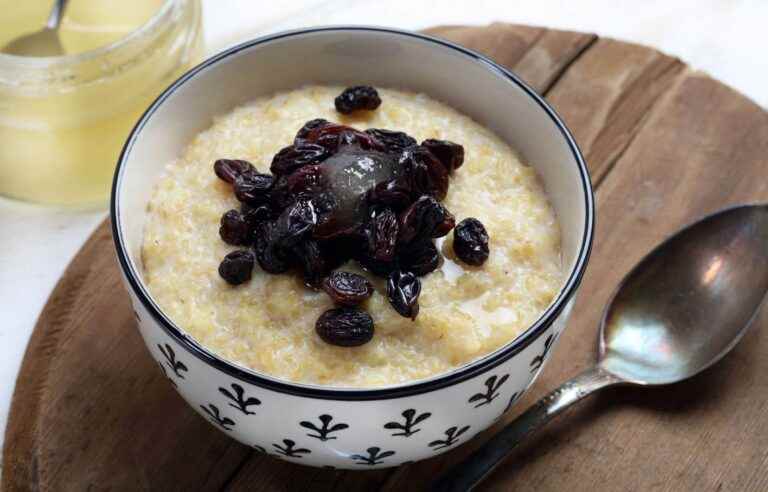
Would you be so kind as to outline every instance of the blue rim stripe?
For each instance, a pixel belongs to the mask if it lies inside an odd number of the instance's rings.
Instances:
[[[556,112],[531,88],[516,75],[482,55],[447,41],[418,33],[385,28],[357,26],[330,26],[326,27],[294,30],[262,37],[236,45],[210,58],[188,71],[166,89],[143,114],[131,132],[120,154],[113,180],[110,208],[113,237],[120,265],[131,287],[146,309],[155,319],[167,334],[179,343],[189,352],[207,364],[247,383],[286,394],[332,400],[378,400],[404,397],[429,392],[467,380],[487,371],[506,361],[529,345],[549,328],[573,296],[581,281],[591,252],[594,229],[594,197],[588,170],[577,144]],[[250,48],[284,38],[322,32],[354,32],[359,31],[384,33],[413,38],[451,49],[483,64],[521,89],[541,107],[555,124],[566,141],[578,166],[582,182],[586,213],[585,228],[576,265],[557,298],[532,326],[508,344],[487,355],[447,373],[423,380],[396,386],[370,389],[344,388],[333,388],[289,382],[261,374],[226,361],[203,347],[173,324],[152,300],[130,264],[121,233],[118,203],[119,185],[128,155],[146,123],[167,98],[196,74],[225,58]]]

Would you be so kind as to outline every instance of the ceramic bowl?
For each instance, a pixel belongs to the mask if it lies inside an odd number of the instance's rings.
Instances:
[[[431,457],[464,443],[503,415],[529,388],[552,353],[565,324],[588,259],[593,234],[594,204],[588,172],[578,149],[566,127],[546,102],[512,73],[476,53],[447,42],[415,33],[367,27],[330,27],[287,32],[249,41],[212,57],[180,78],[151,105],[130,135],[117,165],[111,204],[112,224],[117,253],[142,336],[151,354],[174,387],[196,412],[233,438],[260,451],[295,463],[350,469],[382,468]],[[197,133],[212,125],[212,118],[257,97],[310,83],[351,84],[397,87],[423,92],[448,104],[496,132],[535,167],[544,184],[561,225],[565,282],[555,300],[523,334],[494,352],[450,372],[414,382],[373,389],[338,388],[288,382],[256,372],[223,359],[197,343],[161,311],[143,284],[140,250],[147,206],[154,185],[166,163],[177,157]]]

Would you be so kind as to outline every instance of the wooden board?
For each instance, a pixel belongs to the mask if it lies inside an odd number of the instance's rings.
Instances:
[[[531,27],[496,24],[484,27],[440,27],[428,31],[481,51],[514,70],[548,98],[572,129],[586,157],[597,186],[598,220],[594,252],[569,329],[542,377],[509,418],[594,361],[597,324],[605,301],[624,273],[661,239],[696,217],[730,204],[768,199],[768,113],[728,87],[653,49],[583,34]],[[328,471],[298,466],[258,454],[219,433],[187,407],[156,368],[139,337],[120,280],[107,225],[103,223],[72,262],[43,311],[28,348],[17,383],[4,445],[3,490],[389,490],[418,490],[484,441],[494,430],[440,457],[396,469],[367,472]],[[582,403],[521,446],[482,487],[486,490],[561,490],[566,483],[569,491],[724,490],[768,490],[768,338],[763,332],[768,316],[763,313],[738,347],[721,363],[688,383],[656,390],[616,389]]]

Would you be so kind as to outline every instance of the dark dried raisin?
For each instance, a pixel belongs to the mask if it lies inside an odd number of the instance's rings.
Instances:
[[[236,178],[234,185],[235,196],[241,202],[257,206],[268,202],[270,198],[269,192],[274,183],[274,177],[268,174],[263,174],[254,172],[244,174]]]
[[[370,256],[367,251],[362,254],[359,254],[356,258],[360,266],[365,270],[372,273],[377,276],[385,278],[393,271],[397,268],[398,265],[396,257],[393,261],[383,261],[377,260]]]
[[[288,175],[301,168],[307,165],[319,164],[332,154],[322,146],[311,143],[298,143],[300,144],[288,146],[280,150],[273,158],[270,168],[271,172],[277,175]]]
[[[399,227],[397,215],[391,210],[386,208],[384,209],[374,209],[371,213],[367,227],[367,234],[369,253],[375,260],[387,262],[392,261],[395,253]]]
[[[449,141],[433,139],[424,140],[421,145],[429,150],[442,164],[449,173],[451,173],[460,167],[464,161],[464,148],[460,145]]]
[[[322,118],[318,118],[306,122],[299,131],[298,131],[294,140],[294,144],[298,144],[307,139],[311,131],[322,127],[327,126],[333,124]]]
[[[243,203],[241,207],[241,213],[244,219],[251,229],[253,229],[261,222],[268,220],[272,217],[272,209],[267,205],[260,205],[256,206],[245,203]]]
[[[314,207],[317,218],[317,225],[324,223],[331,216],[338,206],[338,201],[333,193],[328,191],[322,191],[312,197],[311,201]]]
[[[220,276],[228,283],[232,285],[239,285],[251,279],[254,262],[254,254],[249,250],[236,250],[226,255],[220,264],[218,271]]]
[[[488,258],[489,254],[489,237],[485,228],[481,222],[474,218],[466,218],[459,223],[454,230],[454,237],[453,248],[455,253],[460,260],[470,265],[479,266],[483,264]]]
[[[340,95],[336,97],[334,102],[337,111],[343,114],[349,114],[357,110],[375,110],[381,104],[381,100],[376,89],[370,86],[356,86],[345,89]]]
[[[349,272],[333,272],[323,281],[322,288],[331,298],[336,304],[344,306],[354,306],[370,298],[373,293],[373,287],[369,281],[363,276]]]
[[[219,178],[228,183],[233,184],[238,177],[242,175],[256,172],[256,170],[252,164],[244,160],[220,159],[215,161],[214,166],[214,172]]]
[[[425,194],[433,196],[439,200],[445,199],[449,186],[449,177],[446,169],[430,151],[423,147],[419,146],[414,146],[404,150],[399,157],[398,162],[402,172],[409,178],[412,190],[417,196]]]
[[[337,152],[341,147],[353,145],[364,150],[369,150],[384,151],[384,146],[380,142],[371,136],[365,133],[348,126],[332,124],[318,129],[310,134],[309,138],[313,140],[316,144],[323,147],[332,153]]]
[[[400,217],[399,240],[405,243],[409,243],[415,240],[424,240],[444,236],[454,227],[455,221],[454,217],[445,207],[432,197],[426,195],[421,197],[404,211]]]
[[[288,256],[284,250],[280,248],[275,239],[275,225],[266,221],[257,226],[254,232],[254,248],[256,255],[256,259],[263,270],[269,273],[277,274],[286,272],[290,267],[290,262]]]
[[[233,245],[245,245],[250,244],[251,240],[252,228],[239,211],[232,209],[223,214],[220,223],[219,233],[222,240],[227,243]]]
[[[327,343],[334,345],[348,347],[363,345],[372,339],[374,332],[374,325],[373,320],[367,312],[353,308],[335,308],[324,312],[318,319],[316,323],[315,329],[320,338]]]
[[[409,245],[399,252],[400,264],[403,269],[412,272],[418,276],[423,276],[435,270],[440,266],[442,259],[440,254],[432,240],[427,240]]]
[[[299,243],[293,247],[293,251],[302,269],[305,285],[311,288],[319,288],[326,273],[326,263],[319,246],[317,242],[311,239]]]
[[[370,190],[366,199],[371,205],[384,205],[399,211],[403,209],[412,203],[412,190],[408,179],[402,176],[378,183],[375,187]]]
[[[418,143],[415,139],[403,132],[372,128],[364,131],[378,140],[384,147],[387,152],[392,153],[397,153],[408,147],[416,145]]]
[[[288,176],[288,192],[294,195],[298,195],[309,196],[327,187],[321,165],[309,165],[298,169]]]
[[[389,275],[387,282],[387,295],[391,305],[398,313],[413,320],[417,317],[419,310],[418,298],[421,290],[421,284],[419,279],[413,273],[400,270],[396,270]]]
[[[357,146],[364,150],[369,150],[384,151],[385,149],[381,143],[370,135],[350,128],[349,130],[342,131],[338,136],[337,148],[345,146]]]
[[[312,202],[308,200],[299,200],[292,205],[284,210],[276,221],[274,231],[274,239],[281,248],[288,248],[294,246],[310,234],[317,220]]]

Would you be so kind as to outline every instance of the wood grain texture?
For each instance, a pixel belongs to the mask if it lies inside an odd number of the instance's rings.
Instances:
[[[568,331],[537,383],[505,420],[511,419],[538,398],[594,361],[596,330],[604,303],[623,274],[662,238],[698,216],[729,204],[768,199],[768,183],[763,178],[768,162],[768,114],[741,95],[705,75],[690,71],[682,62],[648,48],[585,34],[495,23],[485,27],[444,26],[427,32],[478,50],[515,71],[550,100],[572,130],[587,159],[597,187],[598,216],[595,248]],[[153,364],[136,330],[114,257],[106,223],[99,228],[67,270],[44,309],[32,338],[18,379],[5,440],[3,486],[5,491],[24,490],[419,490],[483,442],[495,429],[442,456],[392,470],[349,472],[311,469],[256,454],[214,429],[187,407]],[[520,447],[482,487],[487,490],[548,490],[590,491],[768,490],[768,383],[762,376],[768,372],[768,340],[762,333],[768,317],[764,312],[731,356],[689,383],[656,390],[617,389],[582,403]]]

